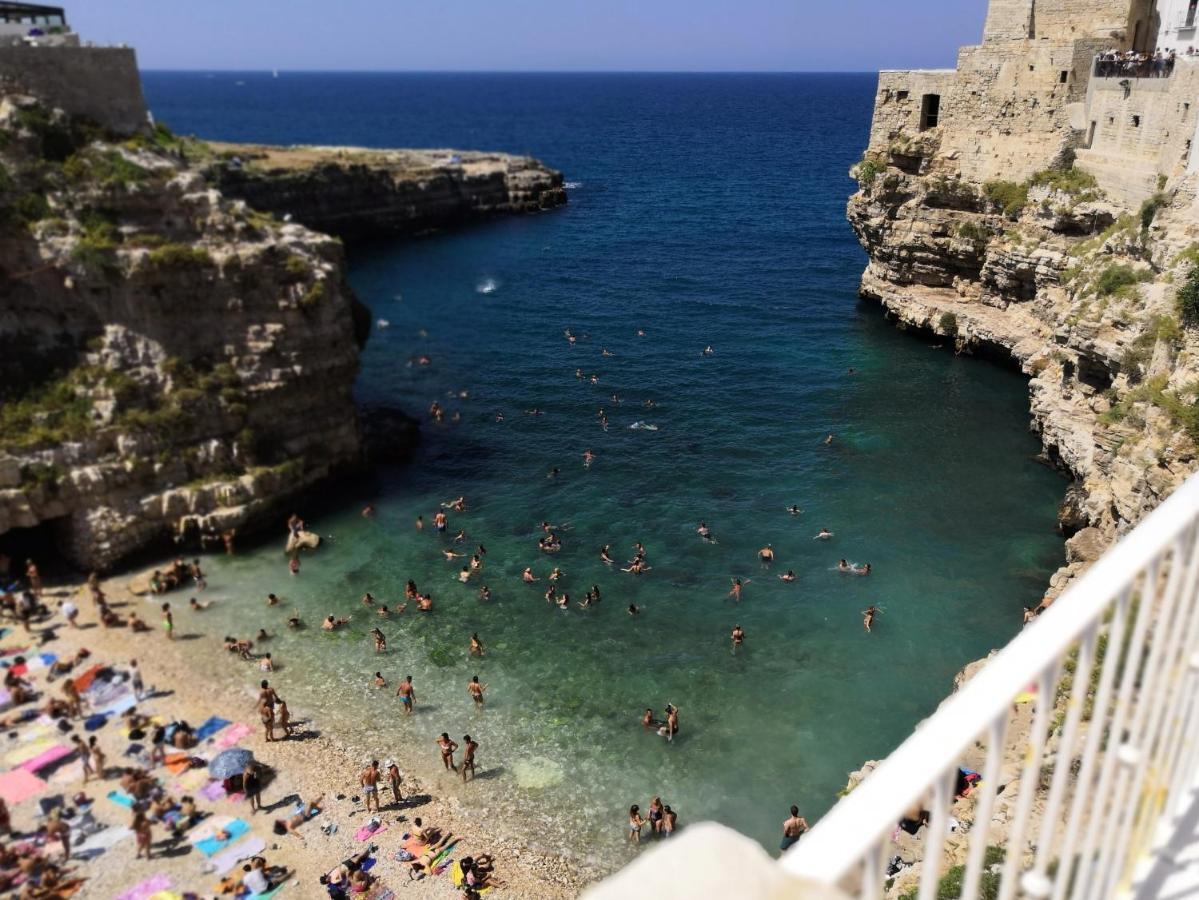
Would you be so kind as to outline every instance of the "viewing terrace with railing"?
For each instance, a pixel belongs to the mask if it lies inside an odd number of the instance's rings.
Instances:
[[[1178,57],[1172,54],[1156,54],[1152,55],[1132,53],[1113,53],[1098,54],[1093,61],[1092,75],[1097,78],[1169,78],[1178,62]]]
[[[907,896],[1056,900],[1131,896],[1180,898],[1199,893],[1199,529],[1199,476],[1194,476],[1120,541],[932,715],[775,864],[748,842],[715,825],[689,829],[594,890],[592,896],[605,899],[641,893],[658,870],[669,871],[672,885],[693,887],[690,893],[666,892],[668,896],[719,897],[726,868],[735,867],[741,880],[735,896],[746,898]],[[894,836],[901,818],[911,824],[914,809],[920,838],[919,881],[900,886],[887,865],[897,852]],[[980,781],[967,798],[961,797],[959,771],[967,754],[982,760]],[[713,859],[717,831],[726,855]],[[1019,706],[1025,707],[1022,728],[1013,729]]]

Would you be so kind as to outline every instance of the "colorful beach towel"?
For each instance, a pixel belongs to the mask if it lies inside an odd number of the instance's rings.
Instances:
[[[90,860],[95,859],[117,844],[133,835],[132,829],[124,826],[112,826],[90,835],[83,841],[72,848],[72,854],[75,859]]]
[[[170,877],[160,873],[117,896],[114,900],[148,900],[157,893],[169,890],[174,885]]]
[[[232,747],[245,737],[251,734],[252,730],[249,726],[243,723],[238,723],[231,726],[214,741],[215,745],[220,748],[225,749]]]
[[[378,827],[373,830],[366,824],[358,830],[355,835],[356,840],[362,842],[374,836],[382,833],[388,829],[388,825],[383,822],[379,822]]]
[[[222,781],[217,780],[213,780],[199,790],[200,795],[206,799],[214,802],[223,798],[227,795]]]
[[[251,835],[232,845],[214,856],[205,863],[203,871],[217,874],[222,876],[232,869],[242,860],[260,853],[265,849],[266,843],[264,839],[255,835]]]
[[[20,744],[5,755],[4,762],[10,766],[19,766],[59,744],[54,737],[45,737],[39,737],[34,740]]]
[[[73,679],[75,686],[78,691],[83,692],[89,689],[95,680],[98,674],[107,667],[101,664],[96,664],[78,676]]]
[[[244,820],[236,819],[220,829],[228,834],[228,838],[220,839],[215,835],[195,843],[196,848],[208,858],[230,846],[236,840],[249,831],[249,825]]]
[[[195,737],[198,742],[206,740],[215,734],[231,724],[230,720],[226,720],[217,716],[212,716],[195,730]]]
[[[106,795],[108,800],[120,806],[130,809],[134,806],[134,798],[131,796],[119,790],[113,790]]]
[[[20,767],[31,772],[35,772],[71,755],[74,751],[67,746],[59,744],[45,750],[36,756],[22,763]]]
[[[0,795],[7,804],[14,805],[19,804],[42,792],[47,787],[47,783],[25,768],[18,768],[0,775]]]
[[[187,753],[175,753],[164,756],[164,766],[173,774],[177,775],[191,768],[191,756]]]

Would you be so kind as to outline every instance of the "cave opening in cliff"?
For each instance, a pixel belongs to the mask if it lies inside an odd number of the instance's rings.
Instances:
[[[25,570],[26,560],[33,560],[38,566],[43,575],[53,573],[64,566],[60,540],[61,530],[67,519],[62,518],[46,520],[33,527],[11,529],[0,536],[0,590],[7,589],[12,582],[22,578]]]

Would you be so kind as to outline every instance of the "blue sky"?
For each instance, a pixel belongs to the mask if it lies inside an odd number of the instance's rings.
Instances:
[[[142,68],[209,69],[412,70],[862,71],[889,68],[953,66],[957,46],[979,41],[987,0],[321,0],[65,0],[69,22],[86,38],[105,43],[127,43],[137,48]]]

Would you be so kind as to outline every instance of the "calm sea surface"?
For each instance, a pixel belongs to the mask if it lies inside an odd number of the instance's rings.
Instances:
[[[192,74],[147,73],[145,90],[155,114],[178,131],[226,140],[491,149],[533,154],[567,174],[568,208],[427,238],[351,248],[351,283],[388,329],[376,330],[364,354],[358,396],[423,414],[434,399],[461,421],[427,425],[415,462],[321,512],[312,525],[329,540],[291,579],[280,546],[212,562],[210,631],[281,630],[270,649],[285,664],[275,680],[294,705],[347,734],[352,745],[416,771],[434,773],[436,733],[476,736],[487,777],[464,788],[447,779],[437,786],[469,807],[525,822],[532,842],[610,865],[627,857],[622,824],[629,805],[660,793],[685,823],[716,818],[773,846],[790,802],[813,820],[833,803],[848,771],[891,750],[945,695],[958,668],[1008,640],[1062,556],[1053,516],[1063,483],[1035,461],[1022,378],[898,333],[855,295],[864,258],[843,218],[849,168],[867,140],[874,76]],[[449,522],[488,549],[482,580],[460,586],[432,528],[417,534],[412,521],[463,494],[470,509]],[[394,606],[408,577],[435,596],[436,611],[386,620],[390,651],[377,657],[368,633],[377,622],[358,601],[365,591]],[[519,578],[526,565],[543,578],[557,564],[573,600],[598,583],[604,600],[594,609],[558,611]],[[392,693],[367,686],[376,668],[391,680],[414,674],[421,714],[403,721]],[[672,745],[638,726],[641,711],[679,705],[682,730]],[[327,613],[354,616],[343,631],[286,633],[281,625],[295,607],[314,625]],[[643,541],[652,571],[638,577],[600,563],[601,545],[625,561]],[[536,549],[542,520],[562,525],[563,551],[551,558]],[[473,673],[490,685],[485,711],[474,711],[464,686]],[[837,573],[839,558],[874,565],[869,578]],[[873,634],[863,633],[860,611],[873,602],[883,608]],[[740,605],[726,598],[731,577],[748,581]],[[487,645],[482,662],[466,656],[472,631]],[[778,561],[766,571],[755,551],[771,542]],[[746,646],[732,655],[728,632],[741,623]],[[706,519],[718,542],[703,543],[694,530]],[[268,610],[262,599],[272,589],[287,601]],[[495,595],[488,605],[475,596],[482,581]],[[379,508],[373,521],[358,514],[368,500]],[[822,525],[836,534],[830,542],[812,540]]]

